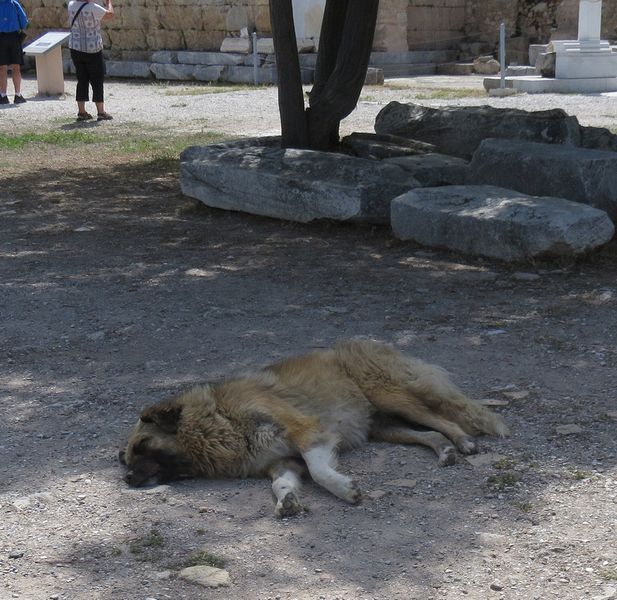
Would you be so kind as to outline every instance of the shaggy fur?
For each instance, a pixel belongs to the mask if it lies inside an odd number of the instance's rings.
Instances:
[[[455,462],[455,450],[451,442],[465,455],[477,451],[473,437],[480,434],[507,435],[507,428],[501,417],[467,398],[451,381],[442,368],[403,355],[389,346],[368,341],[353,340],[340,343],[333,348],[282,361],[258,371],[217,383],[198,386],[144,410],[126,445],[120,452],[120,460],[129,468],[125,479],[130,485],[139,486],[153,479],[163,482],[184,477],[271,477],[278,517],[299,513],[302,508],[297,496],[302,476],[307,469],[313,480],[350,504],[360,500],[360,492],[355,481],[335,470],[338,452],[363,445],[369,438],[394,443],[421,444],[432,447],[443,466]],[[421,425],[429,430],[411,429],[410,423]]]

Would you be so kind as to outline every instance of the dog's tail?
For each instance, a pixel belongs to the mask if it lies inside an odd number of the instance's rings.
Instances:
[[[508,435],[508,429],[502,417],[467,397],[451,380],[448,373],[441,367],[402,354],[390,346],[366,340],[352,340],[338,344],[335,349],[340,364],[362,390],[364,394],[382,410],[402,413],[408,410],[397,410],[397,406],[406,406],[422,412],[421,407],[445,419],[456,422],[467,434],[476,435],[483,433],[503,437]]]

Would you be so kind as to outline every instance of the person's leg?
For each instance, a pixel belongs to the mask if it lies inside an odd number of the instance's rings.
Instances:
[[[110,120],[112,116],[105,112],[104,101],[104,63],[103,54],[102,51],[93,56],[90,74],[93,93],[93,100],[96,105],[99,120]]]
[[[78,107],[78,118],[83,118],[88,116],[85,106],[85,104],[89,99],[89,78],[86,59],[87,59],[87,54],[77,51],[71,50],[71,56],[75,67],[77,80],[76,91],[76,100]]]
[[[21,68],[19,64],[11,64],[12,78],[15,93],[14,97],[14,101],[16,104],[26,102],[21,92],[21,82],[22,84]]]
[[[0,65],[0,95],[5,96],[7,95],[8,69],[8,65]]]

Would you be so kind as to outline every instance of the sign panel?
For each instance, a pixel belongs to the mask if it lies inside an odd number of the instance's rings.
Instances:
[[[70,32],[62,31],[55,32],[49,32],[44,34],[23,48],[26,55],[41,55],[47,53],[67,40],[70,36]]]

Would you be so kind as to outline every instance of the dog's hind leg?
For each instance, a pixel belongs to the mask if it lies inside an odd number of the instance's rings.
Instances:
[[[312,446],[307,450],[302,452],[302,457],[306,463],[310,474],[313,480],[336,496],[350,503],[355,504],[359,502],[361,498],[361,492],[356,482],[350,478],[340,473],[336,469],[336,442],[331,440],[321,444]]]
[[[386,418],[378,418],[372,424],[369,434],[371,439],[394,444],[419,444],[427,446],[434,450],[438,457],[438,462],[440,466],[445,466],[455,464],[455,449],[450,440],[440,433],[436,431],[419,431],[411,428],[394,419]]]
[[[305,470],[303,465],[299,461],[292,459],[283,459],[270,466],[268,473],[272,480],[272,491],[276,499],[275,514],[277,517],[282,518],[296,515],[300,513],[304,510],[297,497],[301,484],[302,475]]]
[[[423,401],[414,397],[413,393],[395,392],[387,392],[379,390],[372,394],[371,400],[377,408],[387,414],[399,416],[409,422],[418,424],[439,432],[454,442],[459,451],[464,454],[472,454],[477,452],[477,445],[473,438],[456,423],[444,417],[425,405]]]

